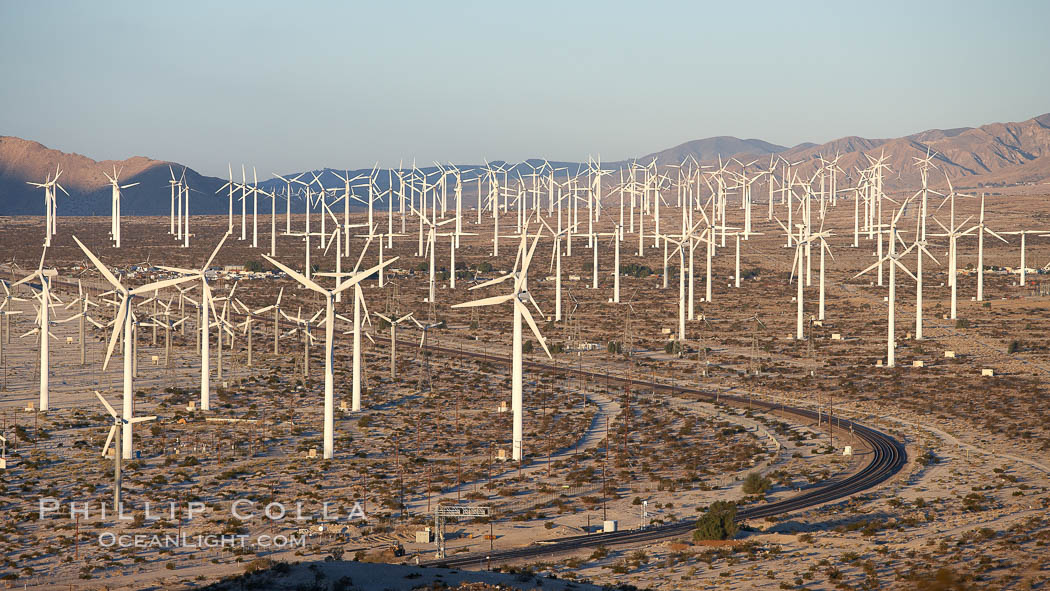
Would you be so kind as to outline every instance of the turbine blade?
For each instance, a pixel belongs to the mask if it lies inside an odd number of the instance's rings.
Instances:
[[[455,308],[475,307],[501,304],[516,298],[515,294],[504,294],[506,295],[495,296],[453,305],[450,307]]]
[[[264,254],[263,257],[302,285],[319,293],[327,295],[327,291],[322,288],[316,283],[287,266]]]
[[[102,370],[106,370],[116,344],[118,336],[123,329],[124,325],[124,317],[128,311],[128,306],[127,295],[122,299],[116,315],[114,318],[113,329],[107,351]],[[126,364],[130,360],[125,360]]]
[[[117,429],[117,424],[112,424],[108,436],[103,448],[101,456],[105,457],[108,449],[113,440],[116,435]]]
[[[86,255],[99,270],[109,283],[110,282],[119,292],[124,292],[124,288],[106,266],[92,253],[83,244],[74,234],[72,237]]]
[[[119,418],[115,410],[105,398],[97,390],[94,392],[96,396],[105,407],[111,416],[115,418]]]
[[[527,307],[518,299],[514,297],[514,303],[515,307],[518,307],[521,314],[528,324],[530,328],[537,338],[537,339],[549,358],[553,358],[545,343],[545,339],[540,333],[538,328]]]
[[[194,275],[173,278],[148,284],[133,289],[128,292],[132,295],[136,295],[166,288],[175,285],[200,278],[203,276],[195,273]]]

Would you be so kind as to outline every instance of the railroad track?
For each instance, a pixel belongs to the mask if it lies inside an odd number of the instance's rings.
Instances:
[[[896,474],[908,459],[903,445],[891,436],[851,420],[839,419],[837,427],[849,429],[872,449],[871,460],[859,470],[847,476],[829,481],[786,499],[744,508],[738,512],[737,519],[744,520],[785,514],[841,499],[869,490]],[[545,557],[605,545],[642,544],[686,536],[695,528],[696,519],[688,519],[672,523],[637,530],[573,536],[538,542],[534,545],[485,553],[474,553],[428,561],[425,565],[463,568],[487,563]],[[739,406],[749,405],[770,410],[780,409],[785,413],[814,420],[818,417],[815,411],[730,395],[717,394],[718,402]],[[556,366],[526,360],[523,364],[527,367],[622,383],[626,378],[576,368]],[[717,395],[695,388],[631,379],[632,385],[643,389],[686,393],[714,401]],[[509,363],[508,359],[501,356],[431,345],[431,349],[452,355],[467,356],[502,364]]]
[[[830,480],[786,499],[740,509],[737,515],[738,521],[786,514],[848,497],[868,490],[894,476],[908,460],[904,446],[891,436],[851,420],[839,418],[837,427],[849,429],[872,449],[870,461],[859,470],[847,476]],[[425,562],[430,566],[464,567],[555,555],[605,545],[644,544],[688,535],[695,527],[695,518],[643,529],[566,537],[542,541],[533,545],[484,553],[472,553]],[[780,411],[806,419],[818,419],[815,411],[720,393],[716,394],[699,389],[639,379],[631,379],[632,386],[675,394],[684,393],[735,406],[748,406]],[[522,365],[532,369],[582,377],[614,383],[624,383],[628,378],[567,366],[557,366],[525,359]],[[510,364],[510,358],[492,354],[427,344],[429,349],[453,356],[475,358],[499,364]],[[55,281],[71,288],[76,285],[71,282]],[[385,337],[377,335],[375,340],[387,342]],[[295,326],[285,320],[280,325]],[[270,319],[255,317],[265,323]]]

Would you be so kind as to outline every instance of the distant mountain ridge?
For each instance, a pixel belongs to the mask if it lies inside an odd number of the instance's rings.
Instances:
[[[736,158],[744,163],[757,160],[756,166],[767,167],[771,159],[794,163],[801,174],[811,173],[819,166],[820,158],[839,158],[839,166],[848,173],[867,164],[869,157],[885,156],[892,172],[885,181],[890,190],[917,186],[918,178],[913,159],[925,156],[928,150],[937,153],[936,164],[944,172],[931,175],[931,184],[943,187],[945,174],[959,187],[1046,182],[1050,179],[1050,113],[1019,122],[993,123],[974,128],[932,129],[899,138],[878,139],[848,136],[820,144],[805,142],[789,148],[761,140],[721,136],[693,140],[628,161],[602,162],[603,168],[616,170],[632,161],[647,164],[655,160],[658,165],[678,164],[690,157],[708,165]],[[0,215],[43,215],[43,190],[25,183],[41,182],[61,164],[63,172],[60,182],[71,194],[58,196],[58,215],[108,215],[110,211],[110,185],[102,172],[111,173],[114,167],[121,171],[120,184],[140,183],[122,192],[122,207],[125,215],[167,215],[170,207],[171,169],[178,178],[184,173],[191,189],[190,210],[195,215],[227,213],[228,194],[215,194],[227,180],[200,174],[182,164],[138,156],[120,161],[96,161],[80,154],[60,152],[30,140],[0,135]],[[342,170],[327,168],[302,173],[305,181],[317,175],[326,187],[343,187]],[[508,181],[526,178],[545,160],[533,159],[508,167]],[[560,174],[574,175],[587,169],[586,162],[550,162]],[[384,191],[390,178],[396,183],[397,176],[387,169],[377,170],[377,184]],[[266,191],[283,190],[286,182],[274,177],[258,183]],[[469,204],[475,203],[476,183],[466,183],[464,194]],[[270,212],[270,199],[259,196],[259,212]],[[349,170],[351,177],[371,174],[371,169]],[[479,164],[457,166],[464,171],[480,168]],[[423,173],[437,173],[436,167],[423,168]],[[278,211],[284,211],[284,204],[279,200]],[[355,210],[364,206],[354,202]],[[375,206],[385,208],[385,201]]]
[[[173,170],[177,178],[181,177],[184,167],[180,164],[138,156],[119,161],[97,161],[79,154],[50,149],[37,142],[9,136],[0,136],[0,215],[44,215],[44,189],[28,185],[27,181],[42,182],[60,166],[62,172],[58,181],[70,195],[59,192],[57,210],[59,215],[110,215],[111,186],[105,175],[118,170],[120,185],[140,183],[122,191],[122,211],[126,215],[167,215],[170,209],[170,181]],[[217,213],[213,192],[226,181],[201,175],[192,169],[185,168],[186,182],[191,187],[190,204],[191,213]]]
[[[779,153],[788,148],[757,139],[741,139],[730,136],[717,136],[708,138],[693,140],[662,151],[646,155],[637,159],[639,162],[647,164],[655,159],[658,165],[677,164],[682,162],[690,156],[700,162],[715,161],[720,157],[727,158],[737,154],[765,155]]]

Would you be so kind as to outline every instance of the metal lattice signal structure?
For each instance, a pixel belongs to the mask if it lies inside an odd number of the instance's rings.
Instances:
[[[435,542],[437,546],[436,558],[441,559],[445,558],[445,523],[448,518],[456,518],[467,517],[474,518],[491,516],[491,507],[485,506],[445,505],[438,504],[435,508],[434,512],[435,524]]]

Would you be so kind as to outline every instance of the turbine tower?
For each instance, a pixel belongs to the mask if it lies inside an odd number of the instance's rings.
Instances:
[[[312,280],[267,255],[263,255],[264,258],[302,285],[324,296],[326,302],[325,317],[325,371],[323,437],[323,459],[332,459],[334,451],[334,358],[333,354],[335,317],[335,295],[351,287],[355,287],[363,280],[384,267],[396,261],[397,257],[386,261],[361,273],[353,273],[350,278],[340,282],[332,289],[325,289]],[[355,297],[355,315],[354,322],[357,335],[361,333],[359,309],[359,296]],[[356,343],[354,353],[356,361],[359,357],[360,345]],[[359,367],[355,362],[355,379],[359,371]],[[355,341],[359,341],[355,334]]]
[[[500,305],[511,301],[513,305],[512,379],[513,430],[512,437],[512,458],[517,461],[522,461],[522,419],[523,415],[522,382],[523,365],[522,352],[522,319],[526,321],[548,357],[552,357],[525,302],[530,302],[539,310],[538,306],[527,288],[527,272],[542,232],[538,231],[530,248],[526,252],[524,240],[519,248],[516,269],[511,273],[472,287],[471,290],[504,282],[509,279],[513,279],[513,287],[511,293],[453,305],[452,308]],[[523,236],[527,229],[523,228]]]
[[[113,273],[74,235],[73,239],[104,277],[121,297],[113,323],[113,328],[102,370],[107,368],[118,338],[122,338],[123,348],[123,405],[122,418],[130,420],[134,411],[134,394],[133,383],[134,361],[134,343],[132,305],[135,297],[196,279],[197,275],[168,279],[129,289],[119,282]],[[124,459],[132,459],[133,444],[131,422],[125,422],[122,428],[122,451]]]

